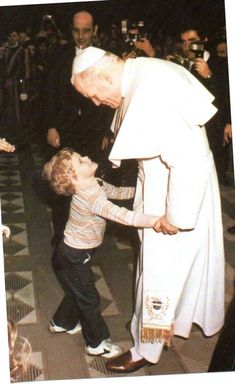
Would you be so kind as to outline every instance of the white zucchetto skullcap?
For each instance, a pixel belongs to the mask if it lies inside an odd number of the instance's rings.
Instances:
[[[72,69],[72,77],[74,74],[78,74],[84,71],[95,64],[102,57],[103,57],[106,52],[102,49],[94,47],[90,47],[86,48],[74,58]]]

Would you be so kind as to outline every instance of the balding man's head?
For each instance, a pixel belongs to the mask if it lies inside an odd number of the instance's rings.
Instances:
[[[95,35],[97,31],[97,26],[94,26],[93,16],[88,12],[85,11],[81,11],[74,14],[72,22],[72,35],[75,43],[77,47],[83,49],[91,45],[93,36],[95,36]]]
[[[73,15],[73,23],[77,23],[77,22],[85,24],[90,23],[88,24],[93,24],[93,17],[89,12],[85,11],[81,11],[76,13]]]

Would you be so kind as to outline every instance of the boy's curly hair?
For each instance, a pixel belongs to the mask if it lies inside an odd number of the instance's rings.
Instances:
[[[51,188],[53,190],[58,194],[67,196],[73,194],[75,190],[72,180],[76,178],[75,172],[72,166],[72,157],[74,150],[70,148],[64,148],[51,158],[51,160],[47,162],[44,166],[43,173],[43,177],[48,181]]]

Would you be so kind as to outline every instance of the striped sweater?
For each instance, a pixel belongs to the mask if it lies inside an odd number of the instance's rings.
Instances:
[[[69,218],[64,233],[64,242],[71,247],[79,249],[88,249],[97,247],[102,243],[104,235],[106,223],[106,219],[112,220],[119,223],[139,227],[150,226],[150,220],[152,216],[129,210],[124,207],[119,207],[108,200],[109,198],[119,200],[129,199],[134,197],[135,189],[134,187],[117,187],[102,181],[102,187],[98,184],[89,188],[78,190],[72,197]]]

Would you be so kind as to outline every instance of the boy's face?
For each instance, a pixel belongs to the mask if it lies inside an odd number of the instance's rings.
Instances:
[[[98,167],[98,165],[87,157],[88,156],[83,157],[78,154],[79,153],[74,153],[72,156],[72,165],[78,179],[84,179],[89,178],[95,175],[95,173]]]

